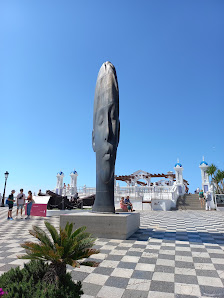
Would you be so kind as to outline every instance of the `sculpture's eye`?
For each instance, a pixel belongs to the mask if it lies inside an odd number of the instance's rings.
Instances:
[[[103,115],[104,114],[100,113],[98,119],[98,125],[102,125],[103,121]]]

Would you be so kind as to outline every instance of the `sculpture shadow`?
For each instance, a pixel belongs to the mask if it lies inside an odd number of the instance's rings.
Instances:
[[[189,231],[183,232],[167,232],[164,230],[154,231],[153,229],[147,228],[141,228],[131,236],[127,239],[129,240],[142,241],[148,241],[151,239],[161,239],[164,241],[162,242],[172,243],[176,241],[180,241],[198,244],[202,244],[206,243],[211,244],[224,244],[224,234],[220,232],[221,233],[215,232],[217,233],[201,232],[187,232]]]

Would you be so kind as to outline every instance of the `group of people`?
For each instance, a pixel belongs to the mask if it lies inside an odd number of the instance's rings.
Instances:
[[[28,194],[27,199],[23,192],[23,189],[20,189],[20,193],[17,196],[15,201],[15,197],[14,199],[15,190],[12,190],[10,195],[8,196],[7,200],[6,204],[7,203],[9,208],[8,213],[8,220],[13,220],[12,213],[14,202],[16,201],[17,205],[16,218],[18,218],[19,214],[19,210],[22,210],[20,211],[21,215],[21,219],[22,219],[23,209],[25,209],[25,201],[27,200],[27,217],[24,219],[29,219],[33,202],[32,193],[31,191],[28,191]]]
[[[199,194],[199,200],[201,204],[201,208],[204,208],[204,206],[207,211],[210,210],[211,210],[211,205],[212,197],[210,192],[208,190],[205,194],[202,189],[201,191],[200,189]]]
[[[125,200],[123,196],[120,201],[120,206],[123,211],[127,212],[131,211],[130,212],[136,211],[133,209],[133,206],[131,202],[130,203],[130,199],[128,195]]]
[[[70,189],[70,185],[68,183],[67,187],[65,183],[64,182],[63,188],[66,189],[66,187],[68,191]]]

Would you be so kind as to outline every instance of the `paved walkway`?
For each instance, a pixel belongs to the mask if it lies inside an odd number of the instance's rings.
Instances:
[[[141,212],[141,229],[127,240],[111,240],[99,238],[96,242],[96,246],[101,252],[91,258],[100,262],[99,268],[86,267],[77,268],[67,267],[75,280],[82,280],[84,292],[83,298],[100,297],[106,298],[145,297],[179,297],[224,297],[224,214],[220,212],[190,211],[178,211],[174,212]],[[23,264],[24,260],[20,260],[15,257],[24,252],[19,244],[33,237],[27,232],[34,224],[44,227],[44,219],[35,217],[28,221],[22,220],[6,221],[7,208],[0,208],[0,274],[14,267]],[[59,217],[51,217],[50,222],[57,226],[59,225]]]

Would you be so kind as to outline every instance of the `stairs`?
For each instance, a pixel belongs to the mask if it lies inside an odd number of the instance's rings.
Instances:
[[[176,208],[176,210],[205,210],[205,207],[201,208],[201,204],[198,198],[198,194],[186,194],[182,197],[179,197],[177,201]]]

